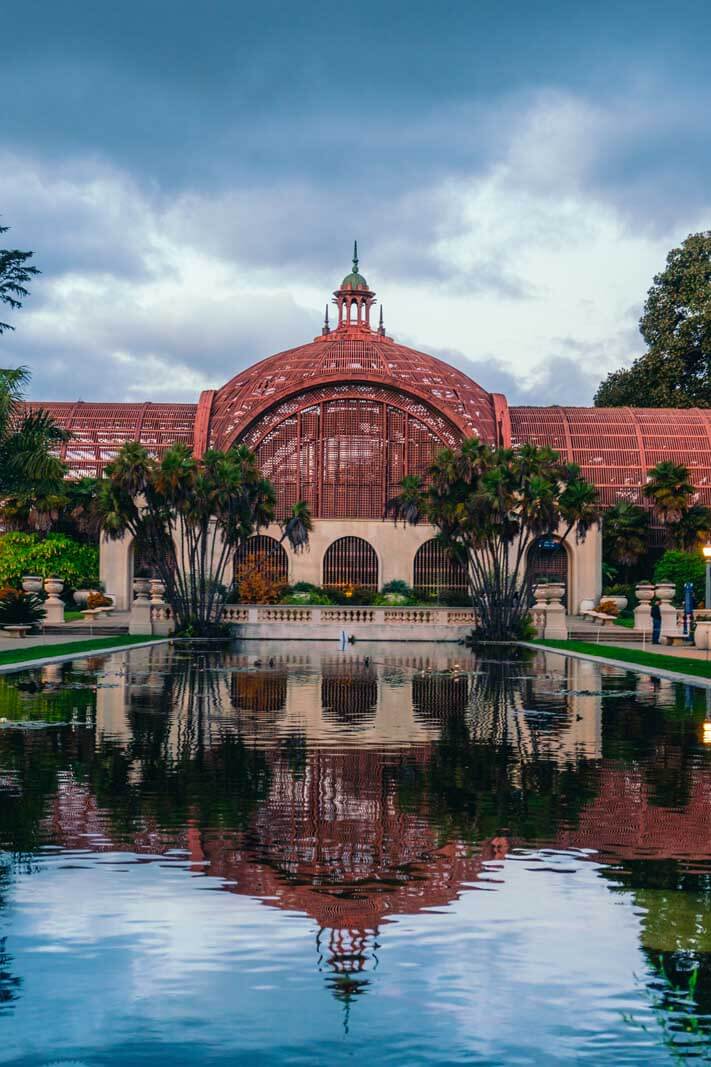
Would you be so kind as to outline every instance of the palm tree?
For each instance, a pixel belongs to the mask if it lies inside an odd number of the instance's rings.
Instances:
[[[209,449],[202,458],[195,458],[187,445],[175,444],[157,461],[138,442],[128,442],[106,469],[106,478],[100,485],[97,504],[103,530],[108,537],[116,540],[128,533],[143,545],[165,586],[165,595],[174,612],[177,630],[207,637],[219,624],[227,591],[224,583],[225,573],[237,549],[256,532],[273,522],[277,496],[271,483],[261,475],[255,454],[242,445],[225,452]],[[283,525],[283,539],[288,539],[297,551],[306,546],[312,521],[307,506],[300,502]]]
[[[60,446],[69,436],[44,410],[27,411],[24,405],[24,390],[29,380],[29,373],[25,367],[14,369],[0,369],[0,498],[18,513],[46,513],[57,507],[57,497],[61,496],[66,468],[57,453]]]
[[[672,542],[676,548],[689,552],[701,545],[707,543],[711,534],[711,509],[699,504],[694,504],[685,511],[677,523],[670,525],[670,534]]]
[[[606,558],[624,567],[627,571],[642,559],[646,552],[649,527],[649,513],[644,509],[627,501],[621,500],[604,513],[603,526],[603,550]]]
[[[689,469],[684,464],[677,464],[670,460],[660,462],[648,472],[647,481],[643,491],[645,496],[651,500],[655,513],[664,525],[678,523],[685,512],[689,509],[691,496],[694,492],[694,488],[690,481]]]
[[[473,438],[463,442],[458,450],[448,449],[438,453],[428,471],[426,486],[411,476],[401,482],[402,493],[389,502],[387,510],[410,524],[423,518],[438,528],[443,543],[467,563],[470,593],[477,616],[479,635],[495,640],[509,640],[521,633],[528,607],[532,579],[530,550],[539,537],[558,531],[562,542],[575,530],[580,540],[600,518],[596,489],[583,478],[577,466],[563,463],[551,448],[524,445],[517,449],[496,448]]]

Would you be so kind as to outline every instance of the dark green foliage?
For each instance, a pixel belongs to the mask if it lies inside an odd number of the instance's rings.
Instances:
[[[529,609],[533,579],[531,550],[540,538],[560,530],[562,543],[574,532],[579,542],[599,519],[596,488],[584,479],[577,465],[562,462],[553,449],[526,444],[516,449],[493,447],[473,438],[463,441],[459,448],[440,451],[427,473],[427,483],[415,485],[412,478],[402,481],[403,493],[389,503],[389,510],[398,521],[413,522],[412,516],[421,516],[438,528],[441,542],[454,558],[467,564],[471,602],[477,615],[479,637],[505,642],[518,634]]]
[[[18,585],[22,576],[30,574],[46,578],[52,576],[60,578],[72,589],[97,587],[99,580],[99,551],[96,545],[80,544],[63,534],[50,534],[43,538],[33,533],[10,532],[0,536],[0,584]]]
[[[210,450],[197,459],[187,445],[175,444],[157,461],[137,442],[127,442],[107,469],[96,502],[103,532],[110,538],[119,539],[129,533],[142,545],[148,562],[165,585],[165,598],[174,611],[177,631],[192,636],[219,634],[227,590],[225,578],[236,551],[250,537],[273,521],[276,498],[273,486],[260,473],[255,455],[243,444],[224,452]],[[312,521],[307,506],[300,501],[282,525],[283,536],[297,552],[306,546]]]
[[[44,617],[43,601],[39,596],[10,588],[3,590],[0,594],[0,628],[10,625],[29,625],[35,627],[41,623]]]
[[[647,550],[649,527],[649,513],[642,508],[626,501],[620,501],[604,513],[603,522],[603,552],[605,561],[620,565],[628,571],[643,558]]]
[[[375,602],[376,592],[365,587],[359,586],[345,588],[328,586],[324,590],[332,603],[340,605],[370,605]]]
[[[14,311],[22,308],[22,300],[29,295],[28,284],[32,278],[40,273],[37,267],[28,264],[34,253],[30,251],[21,251],[17,249],[0,249],[0,304],[4,304]],[[0,335],[7,330],[14,330],[14,326],[0,321]],[[7,232],[9,228],[5,226],[0,226],[0,234]]]
[[[53,452],[68,436],[45,411],[27,412],[23,406],[24,390],[29,380],[29,374],[25,368],[0,369],[0,497],[3,502],[3,519],[6,526],[14,510],[23,510],[27,513],[51,512],[61,494],[66,467]]]
[[[684,582],[692,581],[697,604],[704,600],[705,592],[705,563],[700,553],[686,552],[679,550],[668,550],[662,556],[657,563],[654,570],[654,582],[667,581],[674,582],[676,590],[676,599],[679,604],[682,600]]]
[[[640,331],[648,350],[629,367],[610,374],[599,387],[594,402],[597,407],[627,406],[670,407],[711,406],[711,231],[689,235],[681,246],[669,252],[665,269],[656,276],[648,294],[640,324]]]
[[[409,598],[413,596],[413,590],[404,580],[393,580],[383,585],[381,592],[384,594],[395,594]]]

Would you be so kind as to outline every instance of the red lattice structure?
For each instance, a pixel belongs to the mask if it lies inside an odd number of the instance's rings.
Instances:
[[[489,393],[463,373],[436,358],[395,342],[386,335],[381,316],[377,330],[369,323],[376,296],[358,270],[358,258],[354,255],[353,269],[334,293],[339,325],[331,331],[327,315],[321,335],[310,342],[269,357],[239,373],[220,389],[203,391],[197,404],[154,404],[34,403],[29,408],[45,407],[72,436],[61,452],[73,475],[99,475],[125,441],[138,440],[156,457],[177,440],[190,445],[199,457],[209,447],[224,449],[241,440],[256,451],[262,470],[276,486],[280,519],[297,500],[308,501],[314,518],[380,519],[405,474],[424,475],[436,451],[474,435],[487,442],[548,444],[582,468],[584,475],[598,487],[604,507],[622,500],[645,504],[642,489],[649,469],[662,459],[673,459],[688,466],[700,501],[711,506],[711,418],[708,410],[606,409],[565,407],[509,407],[504,396]]]
[[[602,506],[609,507],[622,500],[645,506],[648,502],[642,493],[648,470],[664,459],[687,465],[697,492],[696,501],[711,506],[711,412],[707,409],[679,409],[548,407],[512,407],[510,411],[511,443],[515,445],[525,442],[553,447],[563,457],[581,467],[584,476],[598,487]]]
[[[71,434],[70,440],[61,447],[60,456],[67,464],[72,475],[79,477],[99,477],[107,463],[112,461],[123,444],[128,441],[140,441],[152,455],[161,456],[170,445],[176,442],[182,442],[192,447],[197,404],[132,403],[116,404],[79,402],[73,403],[31,403],[26,406],[31,410],[44,409],[64,428]]]

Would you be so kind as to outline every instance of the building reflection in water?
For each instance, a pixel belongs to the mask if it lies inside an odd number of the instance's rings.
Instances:
[[[544,653],[530,660],[482,660],[465,650],[389,645],[339,652],[296,644],[290,649],[251,645],[244,651],[192,656],[166,645],[111,658],[104,662],[89,709],[85,690],[66,688],[67,675],[46,670],[36,701],[82,699],[85,728],[71,733],[16,735],[12,742],[20,759],[22,747],[51,745],[56,772],[31,840],[96,850],[126,849],[151,855],[181,850],[193,871],[220,879],[224,889],[310,916],[319,932],[314,952],[332,990],[347,1005],[367,988],[378,958],[377,946],[391,917],[446,906],[520,845],[583,850],[581,855],[625,860],[624,877],[611,865],[610,886],[643,893],[641,873],[635,883],[632,864],[669,863],[702,865],[706,878],[711,850],[711,771],[698,756],[698,723],[672,685]],[[653,915],[669,908],[661,898],[651,906],[648,886],[641,935],[651,951],[665,939]],[[694,918],[681,915],[675,928],[691,931]],[[680,699],[684,715],[670,720],[669,709]],[[692,942],[681,935],[669,952]],[[697,908],[706,900],[698,884]]]

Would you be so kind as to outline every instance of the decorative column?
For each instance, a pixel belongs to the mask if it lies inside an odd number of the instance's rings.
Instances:
[[[44,605],[45,615],[45,623],[52,625],[64,624],[65,620],[65,610],[64,603],[60,595],[64,587],[64,581],[57,579],[49,578],[44,581],[44,589],[47,595]]]
[[[544,636],[546,639],[567,640],[568,634],[566,612],[561,600],[566,589],[562,584],[552,583],[543,587],[547,600],[546,607]]]
[[[545,637],[546,613],[546,586],[542,585],[536,585],[532,591],[534,599],[534,604],[531,613],[532,620],[535,627],[537,636],[540,637]]]
[[[653,598],[655,589],[654,585],[649,582],[641,582],[636,587],[635,592],[639,602],[637,606],[634,610],[634,629],[643,633],[648,634],[652,632],[651,608],[651,602]]]
[[[152,606],[149,596],[151,582],[147,579],[136,578],[133,583],[134,597],[131,607],[129,625],[129,634],[152,634],[151,617]]]
[[[677,612],[672,602],[675,591],[675,584],[668,581],[655,585],[655,592],[660,601],[661,623],[661,628],[660,635],[663,639],[666,636],[676,636],[680,633],[677,623]]]
[[[151,626],[151,632],[157,635],[166,636],[174,633],[174,620],[168,604],[164,600],[165,588],[165,583],[158,579],[151,579],[150,584]]]

